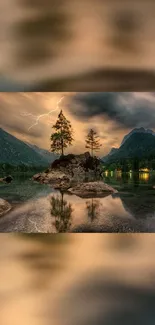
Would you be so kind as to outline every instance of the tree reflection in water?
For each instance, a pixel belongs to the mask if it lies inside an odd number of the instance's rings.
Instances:
[[[92,222],[99,216],[101,203],[100,204],[99,200],[92,198],[92,199],[86,202],[87,209],[88,213],[88,217],[91,222]]]
[[[64,199],[64,194],[65,193],[61,192],[61,199],[58,195],[57,197],[52,196],[51,201],[51,214],[54,219],[55,217],[54,227],[55,225],[56,229],[59,233],[68,232],[70,229],[72,223],[71,220],[73,209],[72,210],[72,205],[65,200]]]

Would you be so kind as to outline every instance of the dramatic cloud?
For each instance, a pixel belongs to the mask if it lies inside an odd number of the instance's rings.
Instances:
[[[74,96],[71,110],[75,115],[78,118],[85,120],[90,119],[97,116],[103,119],[106,118],[112,120],[124,128],[144,127],[149,128],[155,128],[155,97],[154,93],[143,93],[141,96],[141,93],[117,93],[80,93]]]
[[[50,149],[50,137],[52,130],[52,126],[56,121],[60,109],[63,109],[65,115],[70,121],[72,125],[74,133],[74,140],[73,145],[66,150],[66,153],[72,152],[79,153],[86,151],[85,144],[85,139],[90,128],[96,130],[100,138],[102,145],[100,155],[102,156],[108,153],[112,147],[119,147],[123,137],[135,127],[141,126],[155,130],[155,93],[71,93],[37,92],[29,93],[31,92],[5,93],[0,92],[0,126],[7,131],[21,140],[30,142],[46,149]],[[39,120],[38,124],[30,128],[35,122],[37,116],[42,116]],[[62,102],[57,106],[59,101],[64,96]]]

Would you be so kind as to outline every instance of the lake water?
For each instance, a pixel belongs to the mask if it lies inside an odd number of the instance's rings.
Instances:
[[[118,190],[118,194],[109,195],[103,198],[99,198],[83,199],[73,195],[53,190],[51,186],[35,183],[30,179],[34,173],[17,174],[13,175],[14,179],[11,184],[0,184],[0,197],[5,199],[11,203],[13,208],[9,213],[0,219],[0,232],[43,232],[47,233],[68,232],[155,232],[155,190],[152,186],[155,185],[155,175],[146,173],[136,174],[127,174],[111,173],[103,175],[103,180]]]

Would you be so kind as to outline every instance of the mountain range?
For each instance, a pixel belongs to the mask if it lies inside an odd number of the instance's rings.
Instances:
[[[0,164],[4,163],[9,164],[13,166],[25,165],[26,166],[35,166],[33,167],[41,166],[45,167],[47,166],[54,161],[57,157],[55,154],[51,153],[47,150],[42,149],[34,145],[29,144],[22,141],[18,139],[1,128],[0,129]]]
[[[1,128],[0,129],[0,164],[9,164],[15,166],[24,165],[28,167],[46,167],[50,165],[59,156],[52,153],[47,150],[43,149],[29,143],[21,141]],[[152,156],[155,157],[155,134],[152,130],[141,128],[136,128],[124,137],[121,144],[119,148],[112,148],[109,153],[109,154],[102,158],[103,163],[110,163],[121,160],[121,159],[138,157],[143,159],[148,158]]]
[[[110,163],[121,159],[130,158],[137,158],[144,159],[153,156],[155,157],[155,134],[152,130],[141,128],[137,128],[135,129],[134,129],[128,134],[124,137],[122,142],[119,148],[112,148],[108,155],[107,155],[101,159],[106,163]]]

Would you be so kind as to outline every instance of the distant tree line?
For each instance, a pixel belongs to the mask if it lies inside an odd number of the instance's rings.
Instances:
[[[0,172],[8,172],[6,173],[13,172],[21,172],[36,171],[41,171],[45,169],[45,165],[44,167],[42,166],[35,166],[19,165],[12,165],[7,163],[3,163],[1,164],[0,165]]]
[[[155,170],[155,157],[151,156],[148,158],[141,158],[137,157],[133,158],[121,159],[118,161],[113,162],[105,164],[105,168],[111,171],[115,171],[117,169],[121,169],[123,173],[124,172],[129,172],[130,170],[135,171],[135,172],[140,170],[141,169],[146,168],[150,170]]]

